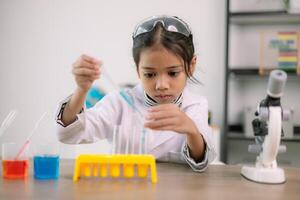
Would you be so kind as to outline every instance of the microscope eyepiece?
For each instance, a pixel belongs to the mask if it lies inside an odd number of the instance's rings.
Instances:
[[[284,71],[280,70],[273,70],[270,75],[268,82],[267,92],[268,96],[272,97],[273,98],[279,98],[282,96],[284,87],[287,79],[287,75]]]

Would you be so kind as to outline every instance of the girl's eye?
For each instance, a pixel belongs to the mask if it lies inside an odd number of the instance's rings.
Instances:
[[[144,76],[147,78],[153,78],[155,75],[155,73],[149,73],[151,72],[147,73],[144,73]]]
[[[179,76],[177,75],[181,72],[177,71],[171,71],[167,73],[169,74],[168,75],[172,77],[174,77]]]

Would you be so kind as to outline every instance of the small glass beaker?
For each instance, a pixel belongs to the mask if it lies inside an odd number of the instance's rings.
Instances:
[[[2,158],[3,174],[3,178],[12,179],[23,179],[27,177],[28,175],[29,164],[28,153],[28,149],[27,147],[23,150],[21,155],[17,156],[22,148],[22,144],[12,143],[5,143],[3,144],[2,145]]]
[[[58,179],[59,177],[59,161],[60,163],[59,149],[58,144],[54,143],[49,143],[47,144],[40,144],[35,146],[35,150],[33,159],[34,163],[34,178],[37,179],[47,180],[50,179]]]

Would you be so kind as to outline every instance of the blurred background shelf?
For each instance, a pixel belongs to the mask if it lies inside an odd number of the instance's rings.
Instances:
[[[229,69],[230,77],[233,78],[240,80],[257,79],[262,79],[260,78],[266,79],[268,78],[268,74],[264,75],[261,75],[260,76],[258,67],[252,66],[254,67],[248,66],[250,67],[234,67]],[[300,81],[300,75],[298,75],[296,74],[296,70],[286,70],[286,72],[288,76],[288,81]]]
[[[300,24],[300,14],[290,14],[285,11],[275,11],[273,12],[237,12],[229,13],[230,20],[228,21],[232,24],[241,25],[258,25],[283,24]]]

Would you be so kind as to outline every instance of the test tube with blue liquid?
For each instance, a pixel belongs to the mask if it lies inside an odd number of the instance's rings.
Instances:
[[[60,159],[59,155],[58,144],[54,143],[55,144],[49,143],[51,144],[40,144],[36,146],[34,158],[33,157],[34,165],[34,178],[36,179],[43,180],[58,179],[59,177],[59,163]]]

